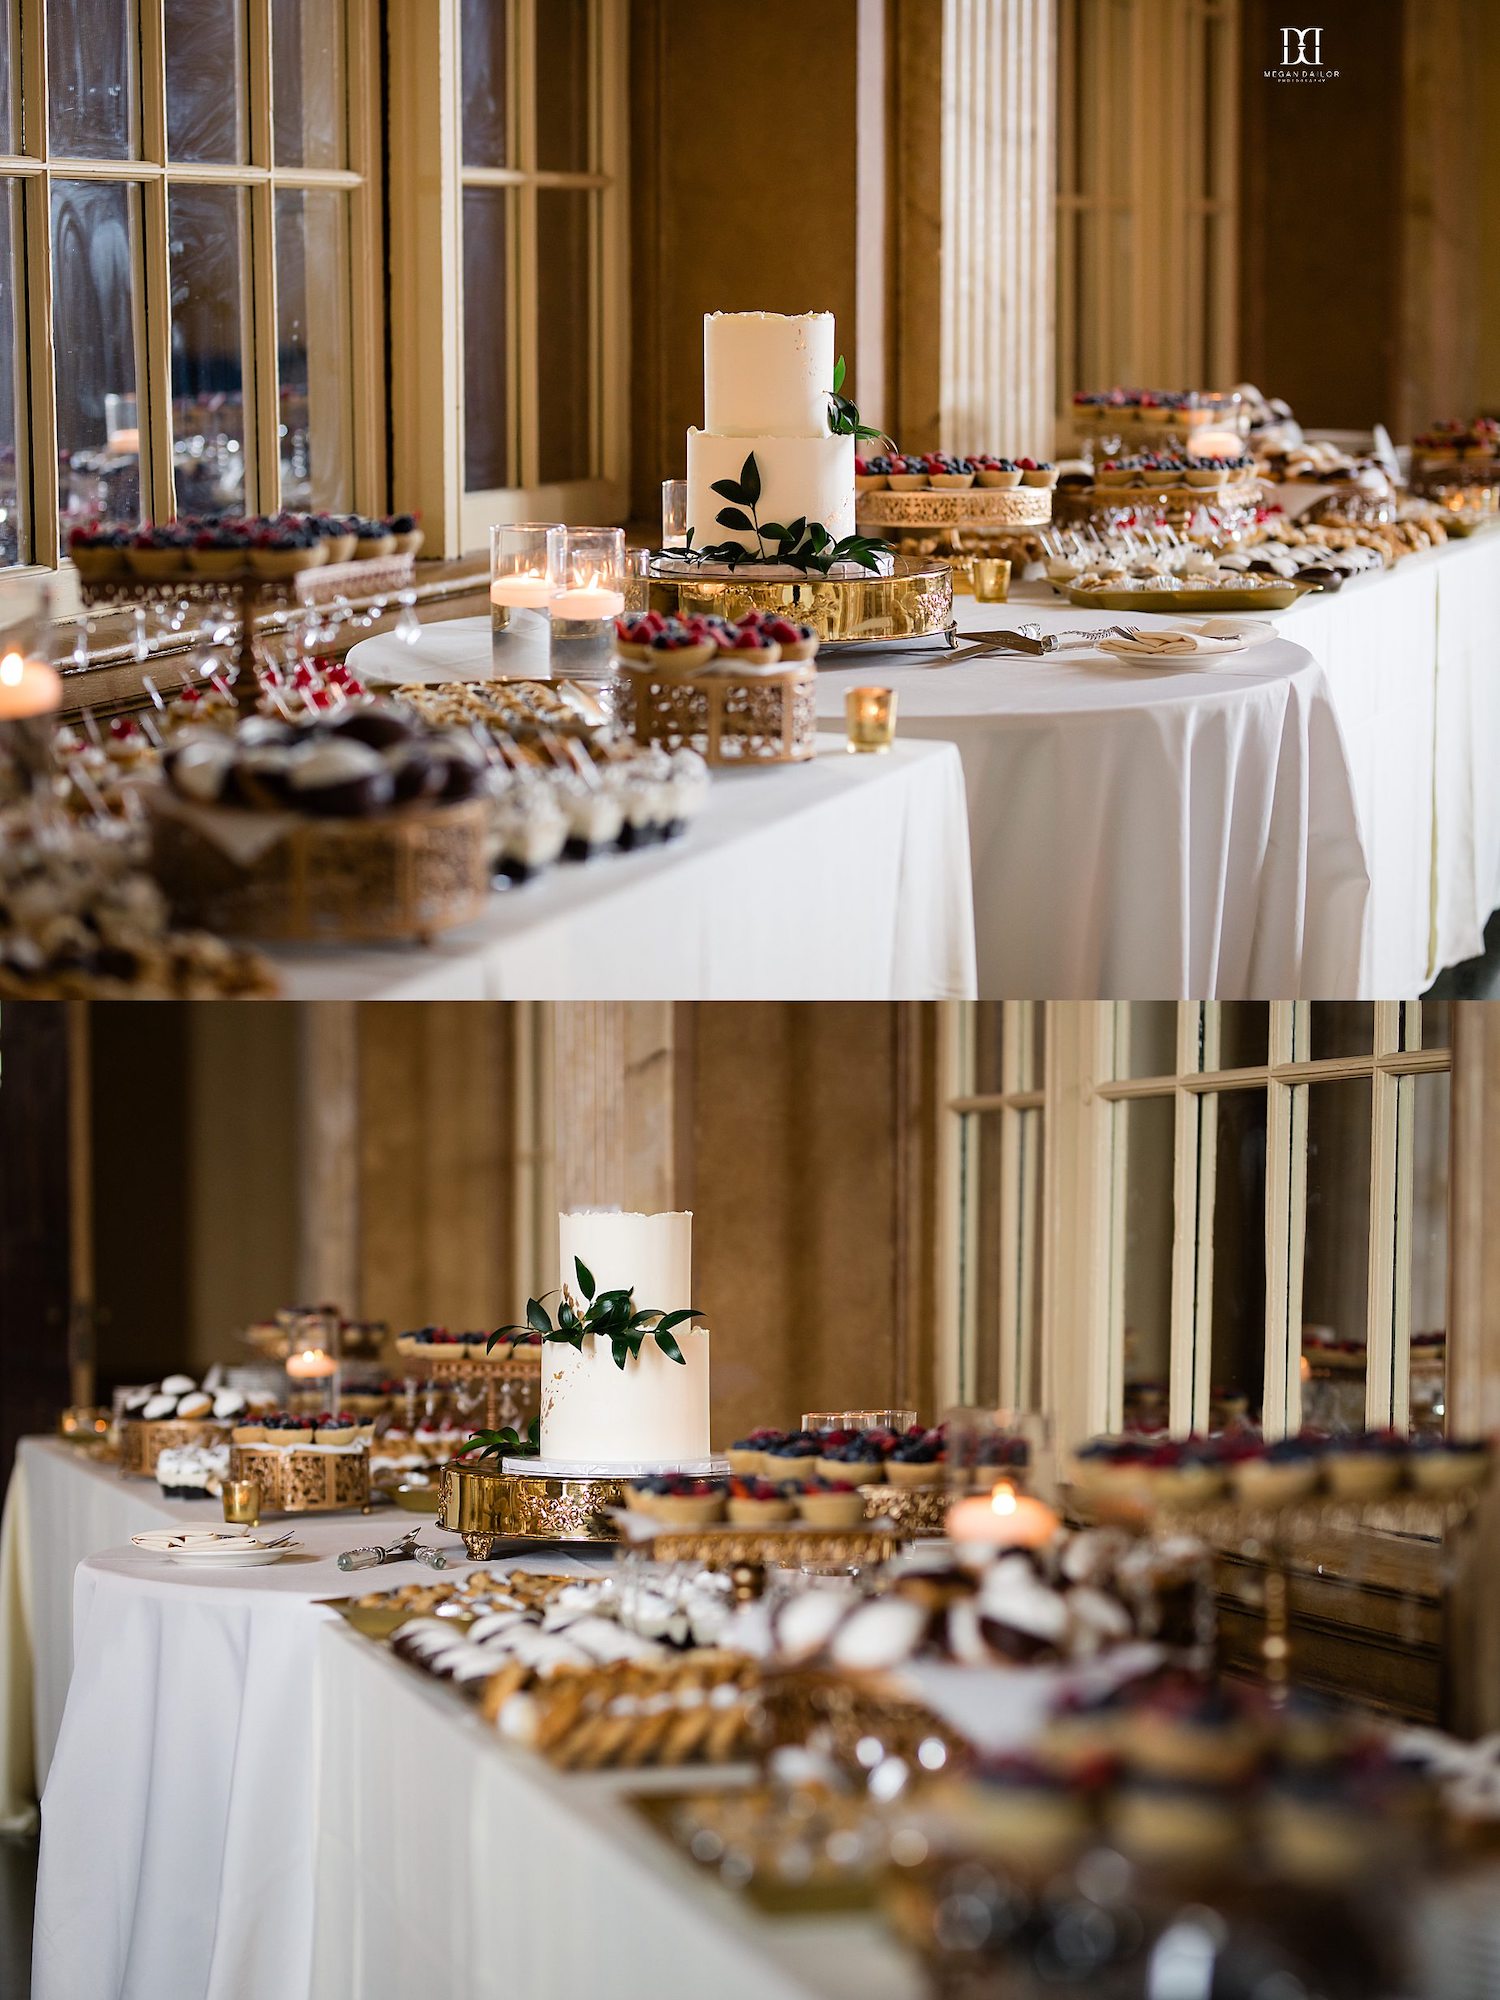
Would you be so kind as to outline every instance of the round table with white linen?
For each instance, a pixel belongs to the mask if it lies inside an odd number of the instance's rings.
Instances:
[[[304,1552],[267,1567],[239,1571],[189,1569],[127,1546],[92,1555],[75,1577],[73,1676],[44,1794],[33,1962],[33,2000],[259,2000],[302,2000],[310,1994],[314,1905],[314,1761],[318,1750],[315,1651],[320,1625],[335,1614],[317,1601],[436,1575],[410,1562],[350,1574],[336,1568],[338,1551],[378,1540],[389,1543],[414,1521],[345,1514],[279,1521],[270,1533],[295,1524]],[[424,1524],[421,1537],[467,1566],[458,1539]],[[550,1550],[541,1567],[586,1567]]]

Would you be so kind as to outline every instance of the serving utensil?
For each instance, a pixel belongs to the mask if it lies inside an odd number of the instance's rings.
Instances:
[[[448,1558],[442,1551],[418,1545],[416,1529],[409,1531],[387,1548],[376,1545],[361,1547],[340,1553],[336,1565],[343,1571],[351,1571],[383,1565],[388,1562],[411,1559],[434,1569],[447,1568]]]

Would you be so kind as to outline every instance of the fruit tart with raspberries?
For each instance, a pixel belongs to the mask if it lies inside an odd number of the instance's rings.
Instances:
[[[819,644],[813,628],[782,616],[751,609],[735,621],[699,614],[671,618],[653,610],[623,615],[615,620],[615,651],[619,658],[635,666],[647,666],[669,678],[690,676],[717,662],[727,670],[765,671],[777,666],[812,659]]]

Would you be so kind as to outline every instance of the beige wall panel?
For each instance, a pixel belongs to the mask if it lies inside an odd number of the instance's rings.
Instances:
[[[855,233],[858,0],[827,0],[812,19],[801,0],[760,0],[752,7],[685,5],[679,0],[638,0],[631,10],[632,248],[629,299],[633,345],[633,513],[650,522],[659,518],[659,481],[685,475],[685,430],[703,421],[702,315],[709,310],[833,311],[854,397],[860,396]]]
[[[895,1140],[897,1011],[881,1005],[718,1004],[695,1008],[694,1250],[696,1299],[714,1328],[713,1382],[715,1442],[727,1441],[759,1422],[791,1423],[806,1409],[886,1402],[900,1384]]]
[[[507,1009],[482,1004],[369,1004],[360,1008],[361,1173],[360,1226],[361,1309],[367,1316],[389,1319],[395,1329],[434,1322],[473,1328],[500,1323],[520,1301],[509,1267],[511,1132]]]

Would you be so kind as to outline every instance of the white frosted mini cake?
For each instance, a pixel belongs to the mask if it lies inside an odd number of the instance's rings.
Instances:
[[[756,525],[820,524],[832,543],[855,533],[854,435],[832,433],[831,424],[836,365],[833,315],[823,314],[711,313],[704,320],[705,428],[689,430],[687,441],[687,515],[693,549],[732,542],[761,557],[768,553]],[[739,485],[748,459],[753,457],[760,490],[752,500],[736,502],[713,490],[718,481]],[[719,521],[726,508],[745,515],[745,527]]]
[[[621,1368],[606,1337],[588,1334],[577,1347],[549,1340],[542,1347],[540,1453],[541,1463],[694,1467],[709,1458],[709,1334],[684,1322],[674,1329],[683,1361],[674,1361],[649,1335]],[[595,1295],[630,1287],[636,1309],[673,1313],[691,1306],[691,1213],[639,1214],[584,1210],[559,1216],[562,1288],[580,1314],[585,1306],[576,1267],[580,1261],[593,1279]]]

